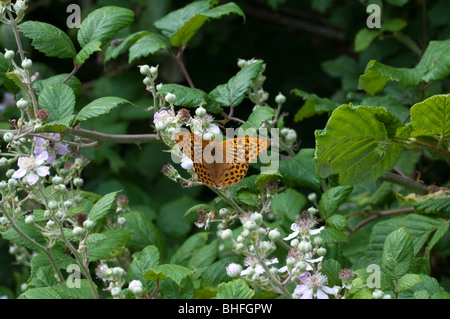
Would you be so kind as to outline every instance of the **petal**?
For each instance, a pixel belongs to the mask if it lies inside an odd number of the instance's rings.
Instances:
[[[45,143],[45,139],[44,139],[40,137],[34,137],[34,141],[36,145],[41,146]]]
[[[310,275],[310,273],[308,272],[306,272],[302,274],[298,277],[303,283],[305,283],[307,279]]]
[[[278,272],[283,273],[287,271],[288,269],[288,267],[286,266],[281,267],[278,271]]]
[[[27,181],[30,186],[34,185],[39,179],[39,178],[36,174],[32,173],[30,173],[27,178]]]
[[[288,236],[282,239],[285,240],[289,240],[294,238],[298,236],[297,235],[300,233],[297,231],[295,231]]]
[[[309,230],[310,235],[312,235],[319,234],[324,228],[324,226],[323,226],[318,229],[313,229]]]
[[[311,289],[306,289],[301,298],[302,299],[312,299],[313,297],[313,290]]]
[[[18,168],[20,169],[16,170],[12,176],[12,178],[17,179],[19,179],[23,177],[27,172],[28,171],[22,168]]]
[[[304,294],[308,288],[305,284],[301,285],[297,285],[295,289],[294,288],[294,293],[300,296]]]
[[[53,164],[54,160],[55,160],[56,156],[55,154],[49,154],[47,161],[49,164]]]
[[[275,264],[279,262],[277,258],[275,258],[277,257],[273,258],[269,260],[265,261],[265,264],[268,265]]]
[[[220,128],[216,125],[211,123],[209,127],[209,131],[214,134],[221,134],[221,132]]]
[[[328,294],[330,294],[334,295],[338,293],[340,288],[336,287],[331,288],[327,286],[323,286],[322,289],[322,290]]]
[[[34,153],[37,157],[41,154],[46,150],[44,147],[37,146],[36,148],[35,146]]]
[[[193,168],[193,162],[192,160],[188,158],[184,158],[181,162],[181,165],[184,169],[188,170]]]
[[[57,148],[58,150],[57,149],[57,154],[62,155],[64,155],[67,151],[68,149],[66,145],[59,143]]]
[[[48,153],[47,151],[43,151],[42,153],[38,155],[35,161],[35,164],[38,165],[42,165],[48,158]]]
[[[317,299],[329,299],[328,295],[324,293],[321,289],[318,289],[317,292]]]
[[[39,176],[43,177],[47,175],[49,175],[49,167],[45,166],[41,166],[36,169],[36,172]]]
[[[18,160],[18,166],[21,168],[25,168],[23,167],[23,163],[27,158],[25,157],[19,157]]]
[[[256,266],[255,264],[255,273],[260,274],[264,273],[265,271],[263,267],[261,265],[257,264]]]

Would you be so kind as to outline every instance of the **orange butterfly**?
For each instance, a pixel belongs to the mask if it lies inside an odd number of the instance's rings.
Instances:
[[[204,185],[213,186],[221,186],[228,187],[238,182],[244,178],[247,173],[249,167],[249,163],[257,159],[260,153],[268,149],[270,142],[262,138],[245,136],[225,140],[219,143],[213,140],[208,141],[197,135],[187,132],[179,132],[174,136],[183,153],[191,159],[194,163],[194,169],[198,177]]]

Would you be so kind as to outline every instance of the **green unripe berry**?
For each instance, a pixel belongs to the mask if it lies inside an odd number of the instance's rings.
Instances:
[[[73,182],[76,187],[82,187],[84,182],[82,178],[77,177],[73,179]]]
[[[25,58],[22,62],[21,64],[22,68],[26,69],[30,69],[32,67],[32,63],[33,64],[31,59]]]
[[[13,59],[15,55],[14,51],[10,50],[6,50],[6,51],[4,55],[5,58],[9,60],[12,60]]]
[[[72,231],[75,236],[82,236],[84,233],[84,229],[78,226],[76,226],[72,229],[74,230]]]
[[[14,135],[12,133],[8,132],[3,135],[3,140],[7,143],[9,143],[13,141],[14,137]]]
[[[85,220],[83,223],[83,228],[87,229],[88,230],[92,229],[95,225],[96,224],[92,221],[88,219],[89,220]]]
[[[58,203],[55,201],[50,201],[48,204],[48,208],[51,210],[56,210],[58,207]]]
[[[63,183],[63,178],[57,175],[53,177],[52,178],[51,180],[53,185],[58,185]]]

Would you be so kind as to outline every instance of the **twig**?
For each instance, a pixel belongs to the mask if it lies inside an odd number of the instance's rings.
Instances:
[[[179,47],[179,51],[177,55],[170,53],[170,54],[175,60],[178,64],[184,76],[188,83],[191,88],[195,88],[194,84],[184,64],[182,60],[183,53],[186,48],[186,45]]]
[[[411,189],[420,194],[427,194],[429,191],[429,186],[422,184],[411,179],[407,177],[400,176],[400,175],[389,172],[387,172],[384,176],[380,178],[380,180],[384,180],[390,182],[400,185],[404,186]]]
[[[386,216],[396,214],[400,214],[412,212],[414,211],[414,207],[407,207],[405,208],[401,208],[389,210],[367,212],[370,214],[374,214],[357,224],[353,229],[352,232],[354,232],[363,226],[371,221],[383,216]]]
[[[74,67],[72,71],[72,72],[61,82],[65,84],[65,83],[69,81],[72,76],[81,68],[82,64],[78,65],[77,66],[76,61],[74,57],[73,60]]]
[[[92,131],[77,127],[75,128],[70,128],[63,133],[70,134],[89,139],[102,143],[130,144],[138,144],[151,142],[157,139],[157,134],[109,134]]]

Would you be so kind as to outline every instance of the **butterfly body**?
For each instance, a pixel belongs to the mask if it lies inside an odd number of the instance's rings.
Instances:
[[[270,142],[264,139],[256,137],[239,137],[230,139],[220,142],[213,140],[210,142],[197,135],[187,132],[178,132],[175,137],[178,144],[182,149],[183,153],[189,157],[194,162],[194,169],[198,177],[205,185],[219,187],[228,187],[238,182],[244,178],[247,173],[249,167],[249,163],[255,161],[259,154],[269,148]]]

